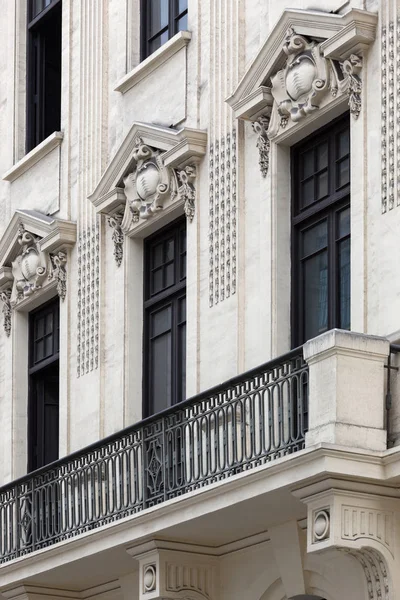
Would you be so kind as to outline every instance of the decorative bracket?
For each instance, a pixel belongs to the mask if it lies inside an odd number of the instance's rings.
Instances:
[[[121,228],[121,224],[123,219],[123,213],[116,213],[108,217],[108,225],[113,229],[112,236],[112,240],[114,244],[114,256],[117,267],[121,266],[123,258],[123,253],[124,235]]]
[[[259,151],[259,164],[262,175],[266,177],[268,173],[269,165],[270,143],[268,136],[268,130],[270,122],[270,117],[265,115],[260,115],[252,124],[253,130],[257,135],[257,140],[256,145]]]
[[[179,182],[182,183],[178,189],[178,195],[183,199],[184,203],[184,211],[189,221],[192,222],[194,218],[195,212],[195,191],[194,182],[196,178],[197,171],[195,165],[189,165],[183,170],[177,172]]]
[[[3,303],[2,314],[3,312],[3,326],[7,337],[9,337],[11,332],[11,323],[12,309],[10,300],[11,296],[11,287],[0,292],[0,298]]]

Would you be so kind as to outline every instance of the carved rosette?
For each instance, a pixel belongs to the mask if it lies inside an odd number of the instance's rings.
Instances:
[[[195,191],[194,182],[196,178],[196,166],[191,165],[180,171],[178,171],[178,179],[181,184],[178,190],[178,194],[184,201],[184,211],[189,221],[192,222],[195,214]]]
[[[108,225],[113,229],[112,236],[112,240],[114,244],[114,256],[117,267],[121,266],[123,258],[123,250],[124,236],[123,232],[121,228],[121,224],[123,219],[123,214],[119,213],[108,217]]]
[[[134,223],[147,219],[162,210],[166,201],[175,196],[177,187],[176,178],[174,171],[163,164],[161,151],[152,149],[143,142],[142,138],[138,138],[134,147],[133,156],[136,165],[134,171],[124,178],[125,193],[132,217]]]
[[[268,130],[270,122],[270,116],[262,115],[252,124],[253,130],[257,135],[257,140],[256,145],[259,151],[259,164],[262,175],[266,177],[268,173],[269,165],[270,143],[268,136]]]
[[[0,293],[0,298],[3,303],[2,314],[3,312],[3,326],[7,337],[9,337],[11,332],[11,323],[12,309],[10,300],[11,296],[11,288],[4,290]]]

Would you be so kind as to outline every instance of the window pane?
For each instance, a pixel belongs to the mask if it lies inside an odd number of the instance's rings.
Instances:
[[[326,247],[328,242],[328,238],[327,221],[325,220],[312,227],[303,232],[302,239],[302,256],[304,257],[314,253]]]
[[[350,161],[348,157],[337,163],[337,189],[345,185],[349,184],[350,180]]]
[[[178,4],[178,8],[179,14],[188,8],[188,0],[179,0]]]
[[[350,240],[348,237],[347,239],[339,243],[339,327],[343,329],[350,329],[350,282],[351,284],[350,275]]]
[[[326,171],[322,173],[320,173],[317,177],[316,175],[317,191],[317,199],[320,200],[327,196],[328,194],[328,172]]]
[[[36,339],[42,338],[44,335],[44,326],[45,320],[43,316],[42,318],[38,318],[36,321],[36,336],[35,334]]]
[[[302,179],[305,179],[309,177],[314,174],[315,170],[314,165],[314,149],[312,149],[302,154]]]
[[[340,238],[350,234],[350,208],[348,207],[338,213],[338,237]]]
[[[173,262],[165,267],[165,287],[169,287],[175,284],[175,266]]]
[[[166,241],[165,246],[165,262],[168,262],[174,259],[174,240],[173,238],[171,239]]]
[[[151,331],[151,336],[154,337],[158,336],[170,330],[171,329],[172,317],[171,305],[167,306],[151,315],[152,320]]]
[[[165,43],[167,42],[169,38],[169,33],[167,29],[165,32],[150,42],[149,47],[150,54],[154,52],[159,48]]]
[[[328,269],[327,250],[320,254],[307,260],[304,265],[304,320],[305,338],[306,340],[316,336],[328,329]]]
[[[149,37],[151,37],[168,25],[168,0],[147,0],[150,4],[150,33]]]
[[[322,143],[324,144],[320,144],[317,148],[317,170],[325,169],[328,165],[328,144],[326,143]]]
[[[178,24],[177,27],[178,31],[183,31],[188,30],[188,15],[186,14],[178,20]]]
[[[313,178],[301,183],[301,204],[303,208],[313,203],[315,199],[314,184],[314,178]]]
[[[172,391],[172,380],[171,357],[172,353],[171,340],[171,333],[169,332],[157,338],[151,342],[151,367],[150,371],[151,385],[151,396],[150,400],[151,408],[153,413],[161,411],[171,405]]]
[[[151,295],[161,292],[164,286],[163,283],[163,266],[152,272],[151,279]]]
[[[163,244],[161,243],[156,245],[153,249],[153,254],[152,267],[154,268],[162,265],[163,263]]]
[[[337,158],[341,158],[349,154],[350,150],[350,134],[349,129],[344,130],[346,131],[341,132],[338,136],[338,154]]]
[[[34,362],[36,363],[44,359],[44,340],[41,340],[37,342],[35,346],[35,353]]]
[[[45,339],[45,356],[46,358],[51,356],[53,353],[53,337],[52,335],[48,335]]]

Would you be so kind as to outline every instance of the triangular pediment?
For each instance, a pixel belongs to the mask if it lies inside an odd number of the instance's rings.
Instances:
[[[207,135],[205,131],[190,128],[174,129],[147,123],[135,122],[131,128],[110,162],[95,189],[89,197],[98,212],[109,214],[115,211],[116,207],[124,203],[124,198],[122,190],[124,186],[123,181],[124,177],[135,168],[134,152],[139,140],[145,145],[161,151],[163,164],[167,167],[181,169],[191,163],[198,161],[206,153]]]
[[[288,55],[284,51],[285,40],[289,30],[311,41],[319,41],[323,58],[344,61],[354,54],[361,56],[375,38],[375,32],[378,18],[376,14],[364,10],[354,9],[342,15],[316,11],[292,9],[286,9],[268,36],[234,92],[227,100],[228,104],[233,108],[236,117],[254,121],[272,101],[270,92],[271,84],[271,77],[284,67]]]

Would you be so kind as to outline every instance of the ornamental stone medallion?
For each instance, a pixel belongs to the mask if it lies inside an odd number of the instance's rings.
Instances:
[[[275,74],[271,76],[271,94],[274,101],[268,131],[268,137],[272,139],[277,136],[280,131],[286,127],[289,121],[296,123],[302,120],[313,112],[319,109],[323,100],[328,96],[335,98],[340,94],[348,94],[350,111],[357,119],[361,109],[361,83],[360,74],[362,63],[361,58],[352,54],[349,59],[343,62],[324,57],[321,48],[321,44],[297,34],[293,28],[289,28],[282,49],[287,58],[285,66]]]
[[[40,251],[39,242],[39,238],[26,231],[22,224],[19,228],[18,242],[21,247],[21,252],[12,263],[13,284],[10,301],[12,306],[15,306],[19,300],[31,296],[34,292],[42,287],[48,273],[48,259],[43,252]]]
[[[164,166],[160,151],[151,148],[143,142],[142,138],[137,138],[133,153],[133,157],[136,163],[136,167],[134,171],[126,176],[123,180],[125,188],[125,193],[132,216],[133,223],[137,223],[141,219],[145,220],[161,210],[167,200],[174,197],[177,192],[177,182],[175,172],[167,167]]]

